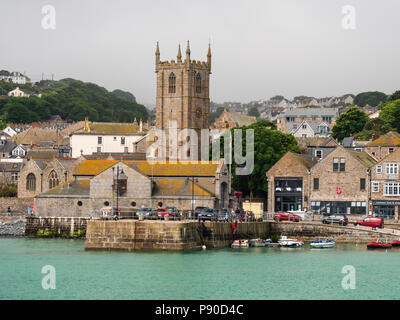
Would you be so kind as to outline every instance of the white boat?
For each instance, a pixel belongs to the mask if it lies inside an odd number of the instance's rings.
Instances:
[[[249,246],[249,241],[247,240],[234,240],[231,246],[233,248],[248,248]]]
[[[312,241],[310,242],[310,246],[313,248],[332,248],[336,245],[335,244],[334,240],[319,240],[317,241]]]
[[[250,242],[250,246],[253,247],[265,247],[265,245],[264,240],[260,239],[251,239]]]
[[[278,241],[279,245],[283,247],[298,247],[303,245],[304,243],[304,242],[300,240],[302,239],[288,238],[286,236],[282,236]]]

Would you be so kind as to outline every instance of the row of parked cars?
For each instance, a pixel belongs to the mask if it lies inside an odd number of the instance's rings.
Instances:
[[[143,215],[145,219],[163,219],[167,216],[172,219],[176,219],[181,217],[181,212],[175,207],[168,207],[164,208],[160,208],[156,209],[150,208],[141,208],[137,213],[137,215]]]

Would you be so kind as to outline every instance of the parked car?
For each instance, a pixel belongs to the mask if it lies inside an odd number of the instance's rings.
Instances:
[[[179,210],[175,207],[167,207],[166,209],[169,215],[169,217],[178,218],[180,218],[181,215]]]
[[[170,218],[170,216],[173,216],[171,212],[171,215],[167,210],[166,208],[158,208],[157,210],[157,214],[159,218],[164,218],[167,214]]]
[[[230,221],[232,218],[230,211],[226,209],[221,209],[219,213],[218,214],[218,221]]]
[[[198,216],[198,219],[203,221],[207,220],[211,221],[215,221],[219,218],[218,217],[216,210],[211,208],[207,208],[200,212]]]
[[[151,208],[141,208],[137,213],[137,215],[141,215],[142,214],[146,220],[147,219],[156,218],[158,215],[157,211],[155,209]]]
[[[359,220],[355,222],[354,223],[355,226],[361,225],[362,226],[366,226],[374,228],[384,228],[384,219],[381,217],[368,217],[361,220]]]
[[[199,206],[195,208],[195,212],[194,215],[195,213],[195,218],[197,218],[199,214],[200,213],[204,210],[208,208],[203,206]]]
[[[330,215],[325,215],[321,218],[321,222],[325,224],[337,224],[345,226],[348,224],[348,219],[346,215],[342,214],[332,214]]]
[[[288,212],[277,212],[276,214],[275,212],[273,219],[277,222],[284,221],[288,221],[299,222],[300,220],[300,216],[293,214],[292,214]]]

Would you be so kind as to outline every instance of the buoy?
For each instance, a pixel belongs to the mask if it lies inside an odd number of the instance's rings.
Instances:
[[[204,244],[202,247],[203,250],[206,250],[206,246]]]

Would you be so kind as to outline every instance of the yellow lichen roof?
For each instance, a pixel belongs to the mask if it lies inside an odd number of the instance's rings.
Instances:
[[[348,152],[355,158],[359,161],[364,165],[369,168],[376,164],[377,161],[375,160],[369,155],[365,152],[359,151],[349,150]]]
[[[56,187],[49,190],[39,195],[39,197],[48,195],[51,196],[58,196],[56,195],[63,196],[67,195],[84,196],[88,196],[90,193],[90,179],[85,179],[83,180],[72,180],[61,184]]]
[[[89,126],[90,130],[91,131],[87,132],[83,129],[76,131],[77,134],[131,134],[140,133],[140,126],[136,124],[128,123],[90,123]]]
[[[391,131],[381,136],[377,139],[366,144],[366,147],[376,147],[374,146],[389,147],[400,146],[400,134],[396,132],[392,131]]]
[[[118,160],[83,160],[75,169],[73,174],[75,175],[79,175],[94,176],[99,174],[105,170],[119,162]]]
[[[154,196],[192,196],[196,196],[211,197],[215,196],[210,192],[193,182],[188,180],[157,180],[155,188]]]
[[[158,163],[153,164],[148,161],[145,160],[141,161],[124,161],[128,166],[135,167],[144,174],[148,176],[154,175],[155,176],[215,176],[219,164],[211,162],[203,163],[199,161],[195,163],[192,163],[188,161],[181,161],[177,163],[170,163],[168,162],[164,164]]]
[[[214,177],[218,168],[218,164],[213,162],[203,163],[199,162],[193,163],[186,161],[181,161],[177,163],[158,163],[152,164],[146,160],[138,161],[121,161],[121,162],[139,171],[148,176],[205,176]],[[99,174],[110,167],[116,164],[120,161],[116,160],[82,160],[80,164],[76,168],[73,175],[79,175],[94,176]]]

